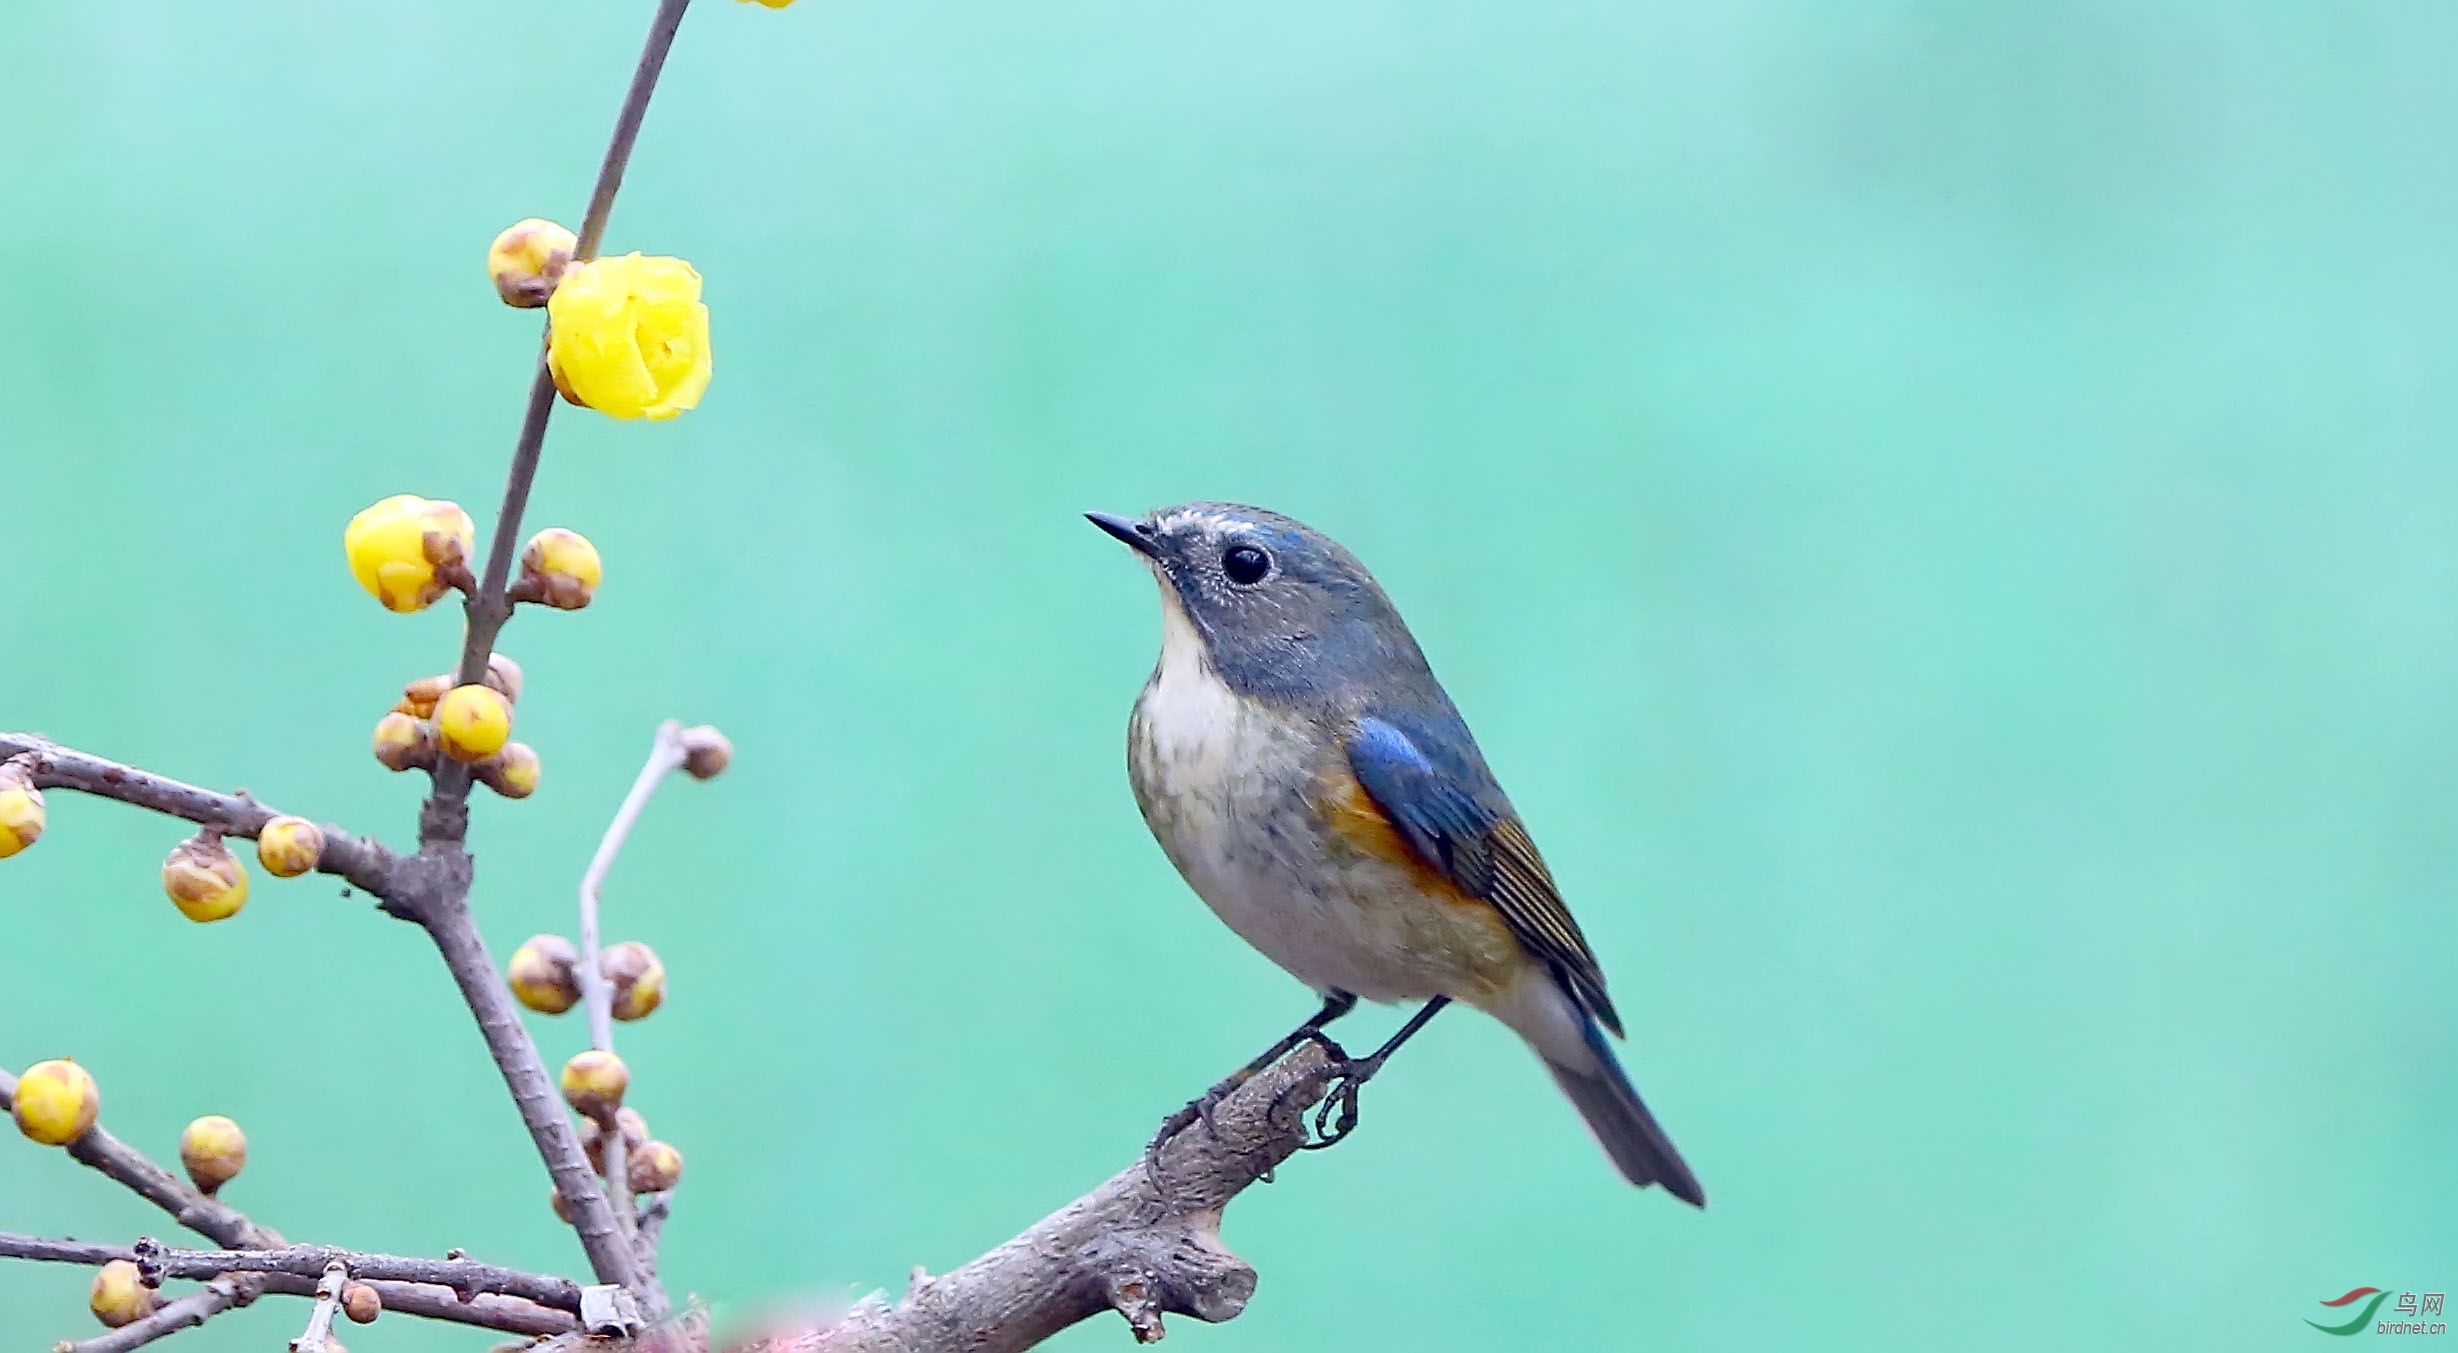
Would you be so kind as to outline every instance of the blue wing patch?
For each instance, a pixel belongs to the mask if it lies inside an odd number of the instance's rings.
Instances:
[[[1359,783],[1421,859],[1438,868],[1462,893],[1492,903],[1528,952],[1543,961],[1591,1014],[1618,1035],[1622,1028],[1606,994],[1601,969],[1534,846],[1454,713],[1439,723],[1416,722],[1415,736],[1394,721],[1372,716],[1359,719],[1345,744],[1350,766]]]

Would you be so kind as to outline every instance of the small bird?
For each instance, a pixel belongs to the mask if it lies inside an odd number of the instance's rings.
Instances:
[[[1129,719],[1129,778],[1146,823],[1186,881],[1233,931],[1323,997],[1320,1012],[1164,1126],[1156,1145],[1301,1041],[1315,1040],[1345,1058],[1321,1031],[1360,1000],[1426,1002],[1374,1055],[1345,1062],[1345,1127],[1354,1122],[1355,1088],[1447,1003],[1458,1000],[1495,1016],[1532,1046],[1626,1179],[1704,1207],[1703,1189],[1627,1079],[1604,1035],[1622,1033],[1598,963],[1526,831],[1396,609],[1362,564],[1340,544],[1290,518],[1251,507],[1203,501],[1160,510],[1140,520],[1094,512],[1087,519],[1140,554],[1160,583],[1162,651]]]

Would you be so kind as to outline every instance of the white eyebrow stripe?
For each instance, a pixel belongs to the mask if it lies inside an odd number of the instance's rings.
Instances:
[[[1155,520],[1155,529],[1166,532],[1190,525],[1204,525],[1217,532],[1250,527],[1255,524],[1233,515],[1217,511],[1184,509],[1171,512]]]

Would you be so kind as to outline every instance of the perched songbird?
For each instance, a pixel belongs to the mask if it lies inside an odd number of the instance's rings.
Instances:
[[[1229,927],[1324,998],[1322,1011],[1214,1093],[1221,1093],[1364,999],[1427,1003],[1378,1053],[1351,1064],[1352,1088],[1451,999],[1496,1016],[1532,1046],[1626,1178],[1703,1207],[1703,1190],[1625,1076],[1603,1034],[1622,1032],[1598,963],[1519,819],[1394,606],[1361,563],[1339,544],[1285,516],[1234,504],[1194,503],[1137,520],[1094,512],[1088,519],[1144,556],[1161,586],[1163,649],[1129,721],[1129,770],[1145,821],[1188,883]]]

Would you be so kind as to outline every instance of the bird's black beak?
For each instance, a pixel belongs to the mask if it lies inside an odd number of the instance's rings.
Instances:
[[[1087,520],[1146,557],[1158,558],[1158,547],[1150,528],[1138,520],[1103,512],[1089,512],[1084,514]]]

